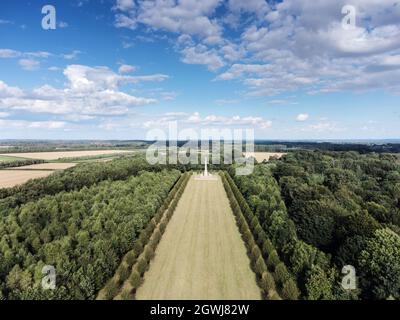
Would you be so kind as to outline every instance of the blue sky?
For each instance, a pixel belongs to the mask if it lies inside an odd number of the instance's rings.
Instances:
[[[273,1],[258,0],[150,1],[119,0],[23,1],[1,0],[0,5],[0,139],[19,138],[80,139],[144,139],[148,131],[155,128],[166,129],[170,121],[177,121],[179,129],[224,128],[253,128],[258,139],[367,139],[400,138],[400,2],[392,0],[313,0],[295,0]],[[57,29],[43,30],[41,8],[47,4],[55,6]],[[356,15],[355,25],[347,28],[342,25],[343,5],[353,5]]]

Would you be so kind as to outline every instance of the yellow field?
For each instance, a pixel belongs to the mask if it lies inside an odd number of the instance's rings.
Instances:
[[[45,177],[53,173],[52,171],[29,170],[0,170],[0,188],[6,188],[11,187],[22,184],[28,181],[28,180],[38,178]]]
[[[42,163],[40,164],[36,164],[18,167],[12,168],[8,168],[11,170],[22,170],[26,169],[33,170],[64,170],[73,167],[77,165],[76,163]]]
[[[253,157],[255,158],[257,162],[263,162],[264,160],[269,161],[270,158],[273,157],[277,157],[278,159],[285,155],[286,155],[286,153],[272,152],[256,152],[252,153],[245,153],[245,156],[246,158]]]
[[[260,299],[260,291],[256,283],[255,276],[250,267],[245,247],[235,222],[222,182],[219,177],[216,181],[201,181],[191,178],[156,250],[156,255],[144,277],[144,282],[136,294],[136,299],[213,299],[231,300],[236,299]]]
[[[3,156],[12,156],[32,159],[53,160],[64,158],[71,158],[91,156],[105,155],[116,154],[128,153],[132,153],[134,151],[124,150],[90,150],[86,151],[75,151],[53,152],[46,152],[24,153],[17,153],[3,154]]]

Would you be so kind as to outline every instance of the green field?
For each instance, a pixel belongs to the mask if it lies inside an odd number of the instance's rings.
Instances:
[[[185,189],[174,214],[156,250],[155,259],[151,262],[149,271],[145,273],[144,282],[136,294],[136,299],[182,299],[186,300],[199,299],[211,300],[216,299],[261,299],[260,290],[257,285],[255,275],[251,269],[249,260],[221,181],[219,177],[217,181],[198,181],[192,177]]]
[[[0,155],[0,162],[11,162],[21,160],[25,160],[25,158],[19,157],[10,156]]]

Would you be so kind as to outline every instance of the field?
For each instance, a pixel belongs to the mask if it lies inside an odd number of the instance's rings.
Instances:
[[[269,161],[270,158],[272,157],[276,157],[279,159],[287,153],[271,152],[255,152],[253,153],[245,153],[245,156],[246,158],[253,157],[257,160],[256,161],[260,163],[264,161],[264,160]]]
[[[128,153],[132,153],[134,151],[124,150],[90,150],[86,151],[75,151],[53,152],[44,152],[22,153],[13,153],[0,155],[0,160],[2,156],[20,157],[32,159],[55,160],[66,158],[73,158],[93,156],[103,155],[118,154]]]
[[[51,171],[29,170],[0,170],[0,188],[6,188],[11,187],[22,184],[26,182],[31,179],[39,178],[48,176],[53,172]]]
[[[143,284],[136,293],[136,299],[224,299],[228,300],[237,299],[260,299],[260,290],[257,286],[255,276],[251,269],[244,244],[239,233],[220,178],[215,181],[197,181],[192,176],[185,190],[174,214],[156,250],[156,255],[145,275]]]
[[[23,158],[19,157],[4,155],[0,155],[0,162],[10,162],[19,160],[23,160]]]
[[[36,164],[18,167],[12,168],[9,169],[11,170],[64,170],[73,167],[77,165],[76,163],[43,163],[39,164]]]

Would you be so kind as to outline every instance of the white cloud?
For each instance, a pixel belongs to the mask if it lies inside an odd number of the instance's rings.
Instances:
[[[206,46],[200,44],[194,47],[188,47],[182,50],[183,57],[182,60],[184,63],[191,64],[199,64],[208,66],[209,70],[215,71],[219,69],[225,65],[223,61],[219,56],[215,50],[208,50]]]
[[[170,122],[177,121],[179,126],[195,129],[199,127],[218,127],[218,129],[241,128],[267,129],[272,126],[272,122],[261,117],[245,116],[246,117],[236,116],[229,117],[213,115],[213,114],[202,116],[198,111],[193,113],[172,113],[166,114],[159,118],[150,120],[143,123],[144,128],[166,128]]]
[[[9,114],[11,113],[6,112],[0,112],[0,118],[5,118],[11,115]]]
[[[73,50],[72,52],[67,54],[63,54],[62,57],[67,60],[72,60],[77,58],[80,53],[81,55],[81,51],[77,50]]]
[[[14,58],[19,57],[21,56],[21,52],[15,50],[9,49],[0,49],[0,58]]]
[[[136,67],[131,65],[123,64],[119,66],[118,72],[121,74],[131,73],[135,71],[136,71]]]
[[[167,31],[192,35],[196,35],[211,43],[215,43],[221,40],[221,28],[214,20],[209,18],[214,12],[221,2],[220,0],[213,0],[197,1],[191,0],[175,2],[176,1],[150,0],[143,0],[138,7],[132,5],[130,1],[117,1],[116,6],[122,13],[116,13],[116,27],[122,27],[133,28],[138,23],[146,25],[152,28]]]
[[[135,4],[134,0],[117,0],[116,3],[115,9],[117,9],[123,11],[127,11],[132,9],[135,8]]]
[[[24,129],[28,128],[33,129],[48,129],[50,130],[55,129],[60,129],[65,127],[66,126],[66,122],[60,121],[37,121],[15,120],[4,120],[0,119],[0,127],[6,129]]]
[[[120,75],[105,67],[90,67],[82,65],[71,65],[66,67],[63,73],[67,80],[65,88],[60,89],[47,85],[36,88],[30,92],[26,92],[16,87],[11,87],[0,80],[0,108],[6,110],[25,110],[29,112],[40,113],[48,113],[64,115],[87,115],[91,116],[106,115],[123,115],[129,112],[130,107],[146,105],[156,103],[155,99],[133,96],[119,90],[120,85],[128,83],[136,83],[144,81],[164,81],[168,76],[160,74],[139,76],[133,77]]]
[[[18,62],[22,69],[26,70],[27,71],[33,71],[39,69],[40,65],[40,62],[36,60],[32,59],[20,59]]]
[[[301,122],[307,121],[309,119],[309,115],[305,113],[304,113],[297,115],[296,120],[296,121]]]

